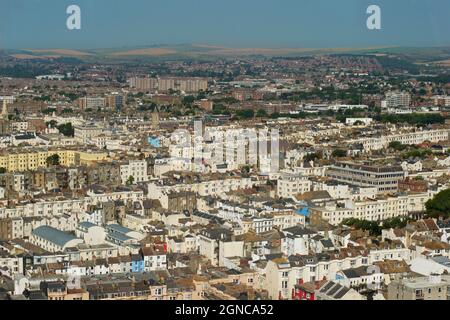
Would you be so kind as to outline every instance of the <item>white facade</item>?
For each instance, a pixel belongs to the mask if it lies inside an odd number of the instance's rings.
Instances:
[[[122,183],[122,184],[126,184],[130,177],[133,177],[133,182],[135,183],[148,181],[147,166],[147,162],[144,160],[132,160],[127,163],[129,164],[120,165],[120,172]]]
[[[311,191],[311,182],[306,178],[302,176],[293,174],[285,173],[281,173],[277,182],[277,193],[278,197],[288,198],[292,198],[296,195]]]

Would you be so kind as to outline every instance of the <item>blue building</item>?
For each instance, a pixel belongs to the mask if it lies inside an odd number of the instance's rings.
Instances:
[[[135,273],[140,273],[144,272],[144,260],[141,254],[134,254],[131,256],[132,268],[132,272]]]
[[[304,216],[307,218],[308,218],[310,214],[309,209],[310,208],[306,205],[301,207],[296,210],[296,213]]]

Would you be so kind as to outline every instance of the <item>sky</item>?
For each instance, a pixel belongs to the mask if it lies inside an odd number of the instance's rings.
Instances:
[[[162,44],[182,44],[186,43],[218,45],[231,47],[304,48],[366,47],[379,46],[406,46],[413,47],[450,46],[450,0],[444,0],[0,0],[0,49],[49,48],[89,49],[129,47]],[[66,26],[67,15],[66,8],[73,3],[81,8],[81,30],[68,30]],[[366,12],[368,5],[378,5],[381,9],[381,30],[367,30],[366,21],[369,16]]]

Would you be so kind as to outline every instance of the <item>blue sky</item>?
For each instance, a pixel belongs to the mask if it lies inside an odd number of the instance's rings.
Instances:
[[[305,47],[309,48],[391,46],[450,46],[450,0],[444,0],[69,0],[0,0],[0,48],[70,48],[87,49],[187,43],[223,45],[233,47]],[[371,31],[366,28],[366,9],[371,4],[380,5],[382,12],[382,30]],[[81,7],[82,29],[70,31],[66,27],[66,7],[72,3]]]

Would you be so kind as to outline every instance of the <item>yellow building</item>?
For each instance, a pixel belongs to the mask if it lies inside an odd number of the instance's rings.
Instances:
[[[17,152],[13,153],[5,153],[0,155],[0,168],[5,168],[7,172],[20,172],[30,170],[35,170],[41,167],[47,167],[47,158],[52,155],[57,154],[59,157],[60,165],[65,166],[71,166],[80,164],[83,165],[91,165],[98,161],[103,161],[107,159],[107,154],[104,152],[94,152],[70,150],[47,150],[43,151],[39,151],[25,152],[21,153]]]

